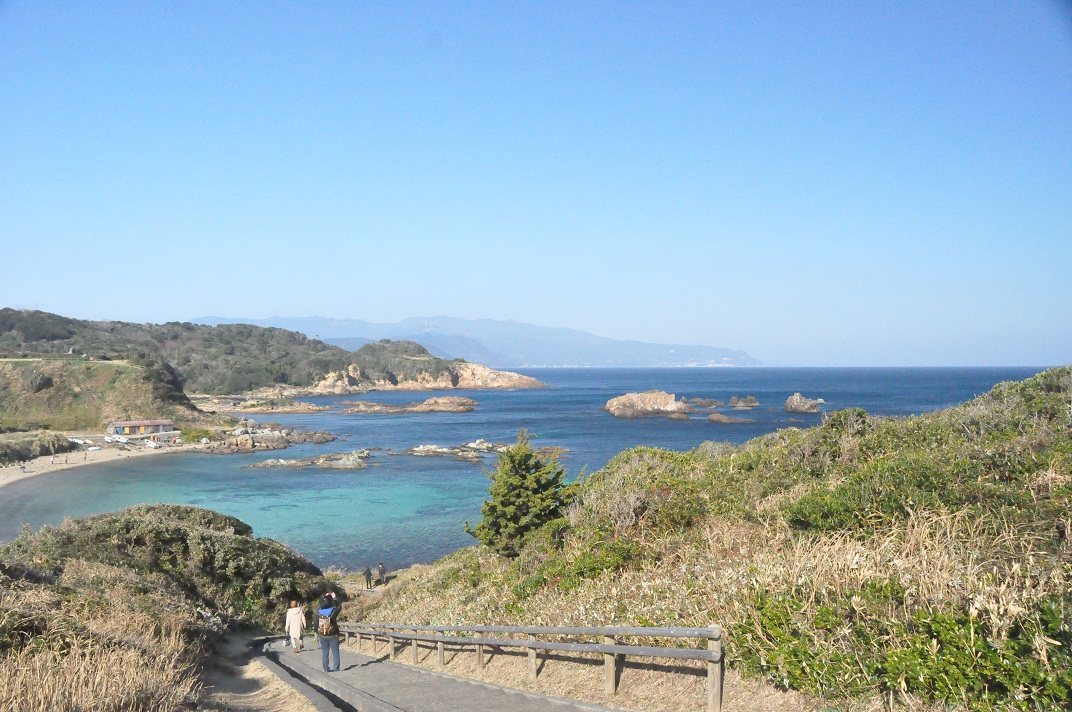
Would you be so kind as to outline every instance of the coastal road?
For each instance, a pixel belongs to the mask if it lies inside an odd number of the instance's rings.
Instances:
[[[318,710],[357,710],[361,712],[454,712],[460,710],[479,712],[594,712],[613,712],[611,708],[519,691],[445,674],[390,662],[383,657],[373,657],[345,650],[341,650],[341,668],[339,672],[324,673],[321,668],[321,651],[315,646],[294,654],[282,640],[275,640],[263,646],[269,669],[300,690],[304,689]],[[319,696],[309,695],[308,687],[312,687]]]

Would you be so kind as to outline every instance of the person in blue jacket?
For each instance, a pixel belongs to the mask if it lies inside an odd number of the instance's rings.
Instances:
[[[341,664],[339,641],[338,617],[341,612],[341,604],[334,592],[329,592],[320,598],[316,612],[317,616],[316,631],[322,654],[322,667],[325,672],[339,672]],[[334,668],[329,665],[332,653],[334,657]]]

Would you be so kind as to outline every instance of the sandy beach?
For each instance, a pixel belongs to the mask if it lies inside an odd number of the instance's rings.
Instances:
[[[25,471],[17,464],[0,467],[0,488],[17,481],[39,475],[73,469],[78,467],[110,461],[196,451],[200,448],[194,444],[172,445],[162,445],[156,449],[132,444],[121,447],[106,445],[99,450],[80,450],[54,455],[46,455],[35,458],[24,463]]]

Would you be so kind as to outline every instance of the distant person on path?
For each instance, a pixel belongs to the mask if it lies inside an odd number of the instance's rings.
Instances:
[[[373,575],[370,567],[366,566],[363,572],[364,577],[366,582],[366,589],[373,589],[372,581]]]
[[[339,636],[338,617],[341,611],[341,605],[334,592],[329,592],[320,598],[317,610],[317,635],[322,654],[322,665],[324,672],[336,672],[340,670],[341,662],[339,646]],[[332,652],[334,656],[334,667],[329,666]]]
[[[385,585],[386,581],[386,575],[387,571],[383,563],[381,561],[378,565],[378,582],[380,586]]]
[[[285,631],[292,644],[293,652],[297,653],[299,649],[304,647],[302,640],[302,636],[305,628],[305,609],[301,607],[296,599],[291,599],[289,608],[286,613],[285,624]]]
[[[49,464],[50,468],[54,463],[55,461],[55,457],[53,456],[51,457],[50,458]]]

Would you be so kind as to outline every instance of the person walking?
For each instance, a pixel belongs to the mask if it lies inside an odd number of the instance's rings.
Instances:
[[[381,561],[378,565],[378,581],[381,586],[386,584],[386,569],[383,563]]]
[[[303,633],[305,628],[305,609],[301,607],[296,599],[291,599],[289,608],[286,613],[285,624],[285,631],[292,644],[293,652],[298,653],[299,649],[304,647],[302,640]]]
[[[322,654],[322,667],[325,672],[336,672],[340,670],[341,662],[339,644],[339,636],[338,617],[341,612],[341,604],[334,592],[329,592],[320,598],[317,610],[317,636]],[[334,657],[334,668],[329,665],[332,653]]]
[[[366,566],[363,572],[364,577],[366,582],[366,589],[372,589],[372,579],[373,577],[372,572],[369,566]]]

